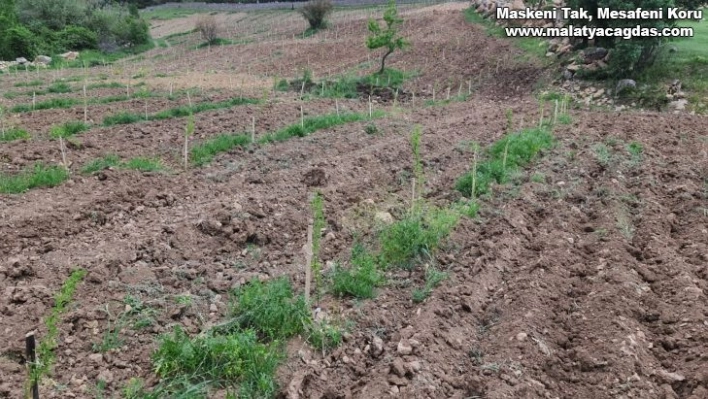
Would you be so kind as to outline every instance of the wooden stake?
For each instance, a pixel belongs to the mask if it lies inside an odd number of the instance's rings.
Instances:
[[[335,99],[336,111],[338,118],[340,115],[339,108],[338,99]]]
[[[373,108],[371,98],[371,96],[369,96],[369,115],[371,120],[373,117]]]
[[[86,85],[86,81],[84,80],[83,88],[84,106],[84,123],[86,123],[88,122],[87,117],[87,100]]]
[[[36,346],[35,333],[31,332],[26,334],[25,338],[26,346],[26,356],[30,365],[36,363]],[[37,381],[33,381],[31,387],[30,386],[32,397],[34,399],[39,399],[39,394],[38,385]]]
[[[305,300],[309,305],[310,297],[312,275],[312,262],[313,254],[312,250],[313,240],[313,227],[314,223],[313,220],[310,220],[308,225],[307,238],[307,242],[305,250],[306,262],[305,271],[306,275],[305,280]]]
[[[62,157],[62,162],[66,170],[69,171],[69,168],[67,164],[66,157],[66,152],[63,139],[62,136],[59,136],[60,145],[60,149]]]
[[[255,143],[255,116],[252,116],[251,136],[251,143]]]
[[[301,115],[301,126],[304,130],[304,112],[302,104],[300,107]]]

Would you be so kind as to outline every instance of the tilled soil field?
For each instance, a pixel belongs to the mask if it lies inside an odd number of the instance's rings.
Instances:
[[[375,121],[379,134],[367,134],[368,121],[345,124],[278,143],[231,150],[201,168],[179,169],[185,118],[92,128],[76,137],[81,145],[67,148],[73,176],[61,185],[12,195],[0,194],[0,332],[0,397],[20,398],[27,378],[24,336],[34,330],[41,342],[55,293],[75,266],[89,271],[61,320],[54,372],[41,385],[42,398],[119,397],[130,378],[143,378],[147,388],[157,383],[151,358],[160,336],[179,324],[192,336],[222,322],[229,313],[229,292],[251,280],[287,276],[299,292],[305,287],[304,253],[310,209],[307,199],[315,189],[322,193],[326,218],[321,257],[328,273],[334,261],[346,260],[355,241],[374,239],[374,216],[384,212],[396,219],[410,207],[412,159],[409,133],[418,125],[423,128],[421,151],[426,180],[423,196],[428,203],[446,206],[460,199],[454,182],[471,167],[470,141],[486,147],[508,132],[507,110],[511,110],[513,129],[537,125],[540,108],[531,91],[543,68],[533,63],[499,64],[497,53],[518,51],[509,42],[488,37],[481,28],[466,24],[458,10],[418,12],[413,26],[431,41],[418,41],[392,65],[422,65],[438,51],[436,40],[456,47],[456,36],[463,37],[458,51],[447,51],[445,61],[432,63],[405,87],[421,92],[419,103],[375,104],[386,116]],[[492,187],[494,194],[482,200],[477,218],[464,218],[430,261],[449,276],[421,303],[411,301],[411,289],[424,285],[425,270],[387,271],[387,283],[372,300],[323,299],[322,311],[353,324],[339,347],[324,354],[298,338],[288,344],[288,358],[277,374],[282,398],[708,398],[708,147],[704,117],[679,114],[571,110],[571,123],[554,127],[555,144],[511,183]],[[245,105],[197,114],[194,141],[203,141],[223,132],[248,132],[255,117],[257,135],[299,122],[302,108],[312,117],[340,109],[367,113],[368,101],[315,99],[302,104],[292,93],[281,93],[266,104]],[[0,143],[2,172],[11,172],[37,162],[61,163],[61,148],[46,133],[52,124],[84,118],[81,104],[68,110],[44,110],[20,116],[34,136],[31,140]],[[142,172],[111,168],[92,175],[78,173],[80,165],[109,153],[126,157],[159,155],[170,168],[167,172]],[[468,100],[423,107],[432,75],[455,80],[452,87],[485,74]],[[343,70],[367,59],[366,50],[352,50],[351,59],[327,57],[326,43],[310,61],[315,74],[341,61]],[[121,110],[144,111],[144,104],[137,100],[91,107],[96,120]],[[182,97],[174,101],[150,99],[148,113],[186,103]],[[284,56],[289,66],[270,64],[272,68],[296,69],[308,63],[295,53]],[[194,102],[230,99],[227,86],[221,92],[208,90]],[[125,302],[128,294],[153,311],[147,316]],[[357,30],[341,35],[353,41],[363,41],[362,19]],[[257,62],[268,63],[246,47],[234,48]],[[193,63],[219,64],[216,52]],[[631,143],[641,144],[641,155],[627,150]],[[27,97],[4,101],[9,105],[27,102]],[[2,82],[9,89],[17,77]],[[175,299],[193,297],[189,305]],[[225,397],[218,389],[210,397]]]

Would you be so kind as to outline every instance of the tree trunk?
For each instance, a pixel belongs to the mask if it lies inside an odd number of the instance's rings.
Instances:
[[[385,66],[385,61],[388,56],[393,52],[393,50],[389,50],[383,57],[381,61],[381,67],[378,73],[381,74],[384,72]]]

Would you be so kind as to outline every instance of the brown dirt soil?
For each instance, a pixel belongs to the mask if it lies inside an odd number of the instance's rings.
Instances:
[[[392,57],[394,68],[426,65],[405,88],[425,94],[436,77],[451,78],[450,88],[474,78],[478,90],[466,101],[431,107],[419,104],[380,105],[389,115],[375,122],[381,135],[367,135],[364,122],[345,125],[281,143],[221,154],[205,168],[179,169],[184,118],[89,130],[76,138],[83,146],[69,149],[73,178],[58,187],[0,196],[0,332],[0,398],[20,398],[25,379],[24,334],[35,329],[42,339],[55,292],[75,265],[90,271],[61,322],[55,370],[41,388],[43,398],[94,398],[98,378],[106,381],[106,397],[117,396],[130,377],[143,377],[149,386],[156,382],[149,357],[158,336],[178,324],[194,335],[227,315],[228,291],[251,279],[288,275],[299,291],[304,287],[303,255],[309,210],[307,199],[315,184],[325,198],[326,229],[322,246],[322,261],[346,261],[355,236],[372,237],[370,216],[378,210],[398,215],[409,206],[411,162],[409,135],[416,123],[423,127],[422,152],[427,184],[424,198],[442,206],[458,199],[454,181],[470,168],[469,140],[485,146],[504,136],[507,109],[512,109],[517,129],[538,123],[538,103],[530,94],[541,66],[511,62],[517,49],[463,22],[457,10],[408,13],[416,22],[406,26],[414,40],[414,50]],[[495,195],[483,201],[478,219],[464,219],[433,261],[450,275],[423,303],[413,304],[410,291],[424,284],[424,271],[388,273],[389,283],[374,300],[361,301],[325,299],[322,309],[334,317],[355,322],[342,346],[324,356],[297,338],[288,345],[288,359],[277,375],[285,398],[708,398],[708,144],[704,130],[706,117],[657,113],[584,111],[572,110],[572,124],[555,127],[556,145],[510,184],[494,187]],[[337,68],[343,72],[367,59],[365,49],[342,50],[346,43],[363,42],[362,17],[353,13],[338,23],[340,45],[300,39],[300,48],[275,38],[259,47],[248,45],[224,47],[260,70],[293,72],[307,64],[302,42],[319,50],[309,56],[315,75]],[[281,93],[267,106],[244,106],[198,114],[196,142],[220,133],[246,131],[255,115],[259,134],[298,122],[301,102],[290,93]],[[28,142],[0,143],[1,171],[12,171],[39,161],[56,164],[61,158],[57,144],[41,133]],[[80,165],[110,152],[124,157],[160,155],[172,169],[162,174],[109,169],[93,177],[79,174]],[[63,111],[39,111],[21,121],[33,131],[46,132],[51,124],[83,116],[81,107]],[[204,55],[184,64],[162,59],[154,70],[188,71],[220,65],[219,54]],[[152,310],[153,322],[139,329],[140,316],[126,316],[125,295],[141,298]],[[306,112],[317,115],[335,111],[335,100],[306,101]],[[96,116],[125,109],[142,110],[140,102],[96,106]],[[121,343],[102,355],[93,348],[116,330]],[[367,111],[366,101],[339,100],[342,109]],[[642,159],[632,158],[626,147],[631,142],[642,143]],[[284,52],[282,66],[266,57],[274,48]],[[188,292],[195,300],[190,306],[178,304],[175,298]],[[234,93],[206,91],[209,96],[230,97]],[[608,150],[608,159],[598,156],[600,143]],[[173,105],[157,101],[150,112]]]

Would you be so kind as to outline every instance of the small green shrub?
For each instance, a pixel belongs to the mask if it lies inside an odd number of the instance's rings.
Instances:
[[[298,10],[303,17],[307,20],[310,26],[310,30],[314,32],[325,27],[326,25],[326,16],[331,13],[333,9],[333,3],[329,0],[309,0],[303,7]]]
[[[251,139],[248,135],[242,134],[222,134],[212,139],[192,147],[190,151],[190,159],[195,165],[200,166],[210,162],[217,154],[229,151],[237,147],[245,147],[250,144]]]
[[[377,126],[373,123],[369,123],[365,126],[365,130],[366,134],[370,135],[374,135],[378,133],[379,131]]]

